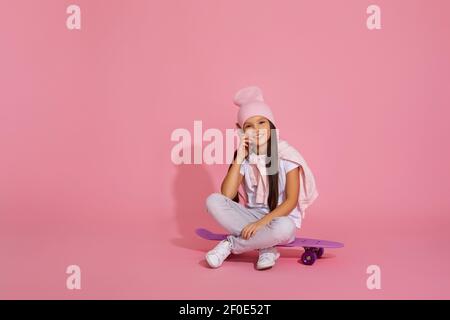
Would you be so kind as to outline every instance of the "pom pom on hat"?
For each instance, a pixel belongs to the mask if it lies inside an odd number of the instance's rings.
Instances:
[[[250,86],[240,89],[235,95],[233,101],[239,108],[237,120],[242,129],[242,127],[245,121],[249,118],[257,115],[266,117],[268,119],[275,125],[275,122],[273,114],[270,107],[264,102],[262,90],[256,86]]]
[[[235,95],[233,100],[236,105],[240,107],[253,101],[257,101],[264,102],[262,92],[260,88],[256,86],[252,86],[241,89]]]

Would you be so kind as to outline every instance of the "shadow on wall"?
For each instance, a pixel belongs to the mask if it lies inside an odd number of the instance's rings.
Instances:
[[[171,243],[178,247],[204,251],[210,247],[211,243],[198,237],[195,233],[195,229],[199,227],[204,227],[212,229],[217,229],[220,227],[206,210],[206,199],[212,192],[219,192],[220,186],[215,185],[211,177],[208,172],[208,164],[182,164],[176,166],[177,172],[172,187],[172,193],[174,196],[175,212],[175,216],[179,237],[171,239]],[[194,155],[194,151],[201,149],[199,146],[191,146],[191,155]],[[222,171],[222,165],[212,164],[217,168]],[[225,175],[227,169],[222,173]]]

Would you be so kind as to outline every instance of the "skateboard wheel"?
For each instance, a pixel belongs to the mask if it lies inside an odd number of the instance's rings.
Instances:
[[[316,254],[318,259],[319,259],[323,256],[324,252],[324,248],[318,248]]]
[[[312,265],[316,261],[317,257],[316,253],[312,250],[307,250],[302,254],[301,259],[303,264],[308,265]]]

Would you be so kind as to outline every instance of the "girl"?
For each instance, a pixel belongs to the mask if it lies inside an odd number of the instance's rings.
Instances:
[[[313,175],[303,158],[293,147],[279,138],[272,112],[269,106],[264,102],[261,90],[255,85],[238,90],[234,98],[234,103],[240,107],[237,126],[240,132],[240,143],[221,186],[221,192],[209,195],[206,200],[206,208],[216,221],[231,234],[220,242],[205,255],[209,267],[218,268],[231,253],[237,254],[256,249],[260,252],[256,267],[260,270],[272,267],[280,255],[274,246],[289,243],[295,239],[295,230],[301,226],[301,214],[318,196]],[[245,206],[240,204],[238,188],[242,183],[247,195]]]

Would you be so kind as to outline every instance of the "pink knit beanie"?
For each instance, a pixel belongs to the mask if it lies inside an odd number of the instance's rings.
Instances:
[[[263,98],[262,91],[259,87],[255,86],[249,86],[239,90],[235,95],[233,101],[239,108],[237,119],[240,126],[242,127],[245,121],[249,118],[257,115],[266,117],[268,119],[275,125],[274,117],[270,107],[265,103]]]

